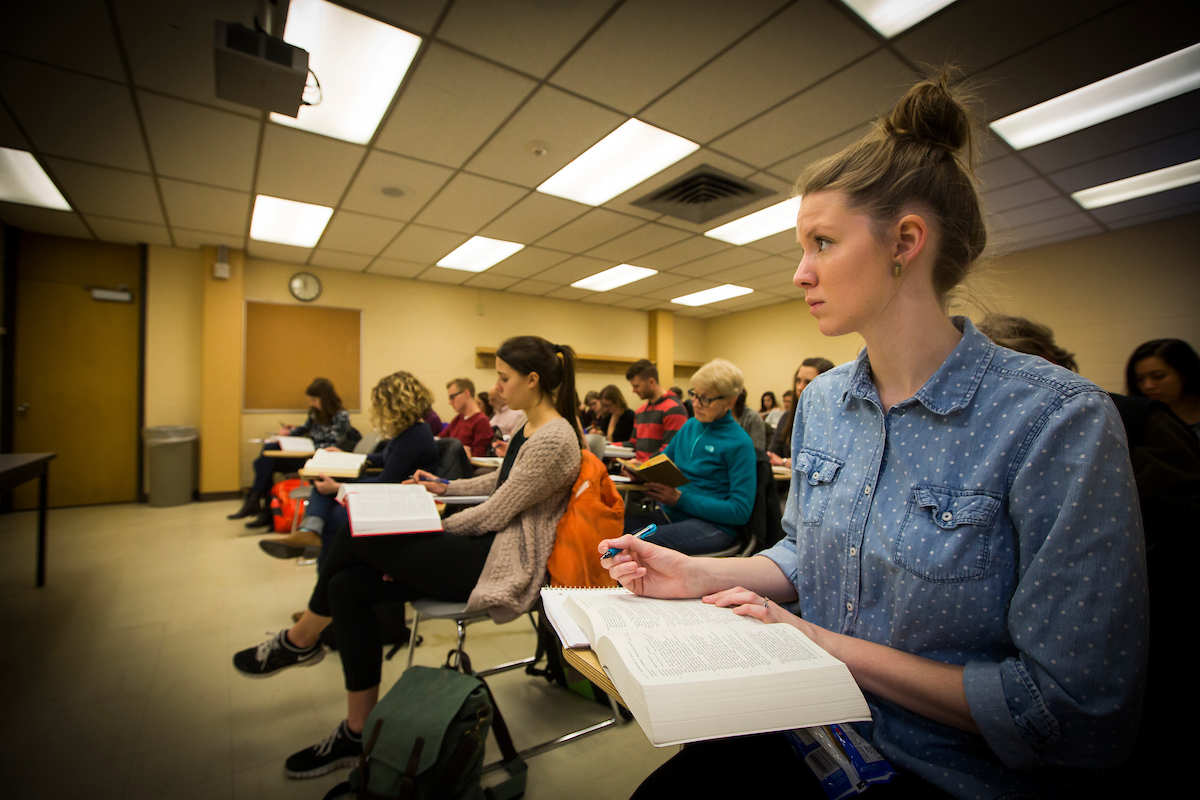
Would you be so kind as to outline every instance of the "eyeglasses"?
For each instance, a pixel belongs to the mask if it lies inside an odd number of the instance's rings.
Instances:
[[[714,402],[717,400],[726,399],[728,396],[707,397],[698,395],[694,389],[688,389],[688,396],[703,408],[707,408]]]
[[[462,394],[467,391],[464,389],[449,395],[449,400],[452,401],[458,396]]]

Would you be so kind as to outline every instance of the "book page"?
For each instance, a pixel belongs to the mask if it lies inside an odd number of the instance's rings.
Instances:
[[[279,444],[281,450],[309,453],[314,451],[315,445],[312,439],[305,437],[279,436],[275,438]]]
[[[730,608],[720,608],[697,599],[681,600],[669,600],[641,597],[628,592],[614,595],[588,594],[572,595],[565,604],[569,614],[586,629],[593,632],[593,643],[608,632],[662,631],[693,627],[708,629],[717,626],[744,627],[762,625],[759,621],[749,617],[737,616]],[[586,616],[586,620],[580,619],[580,615]]]
[[[543,587],[540,592],[544,613],[565,649],[590,647],[591,643],[586,632],[571,617],[564,606],[566,599],[576,593],[629,594],[628,590],[621,588],[589,588]]]
[[[366,459],[366,455],[337,451],[319,450],[305,463],[305,468],[309,470],[327,469],[332,470],[355,470],[361,468]]]
[[[350,492],[347,496],[347,508],[351,524],[351,535],[364,535],[442,530],[442,524],[432,497],[427,491],[420,494],[409,492],[368,493]]]
[[[381,494],[410,495],[414,497],[433,496],[424,487],[418,484],[404,484],[371,482],[369,483],[344,483],[340,485],[335,499],[342,502],[348,494]]]

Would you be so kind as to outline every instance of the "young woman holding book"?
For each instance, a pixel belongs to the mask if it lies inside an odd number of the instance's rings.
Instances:
[[[383,471],[358,479],[358,483],[399,483],[411,477],[418,469],[435,471],[438,463],[438,448],[432,432],[424,419],[434,400],[433,393],[409,372],[399,371],[383,378],[373,387],[371,415],[373,423],[387,441],[381,452],[367,455],[367,466],[381,467]],[[334,535],[347,521],[345,508],[334,500],[341,483],[323,475],[314,481],[304,518],[294,533],[279,538],[260,540],[259,545],[266,553],[278,558],[300,557],[308,547],[321,546],[318,567],[324,562]]]
[[[305,423],[299,426],[282,426],[276,435],[311,438],[317,449],[336,445],[351,429],[349,416],[330,380],[316,377],[304,391],[311,405]],[[242,507],[227,519],[239,519],[253,515],[254,519],[245,524],[247,528],[266,527],[271,523],[271,511],[267,497],[275,471],[288,472],[298,470],[304,465],[306,458],[283,458],[261,455],[253,461],[254,481]],[[277,442],[269,442],[263,446],[262,451],[281,449]]]
[[[497,381],[493,391],[529,418],[509,444],[501,469],[483,476],[446,483],[421,469],[415,479],[436,495],[489,495],[485,502],[445,518],[443,533],[362,537],[352,537],[346,525],[339,530],[304,615],[294,627],[234,656],[235,667],[246,676],[263,677],[290,666],[314,664],[324,656],[317,637],[332,622],[348,691],[348,716],[327,739],[290,757],[284,771],[292,778],[314,777],[355,763],[362,750],[362,728],[378,697],[383,649],[372,608],[379,603],[404,601],[426,596],[448,601],[466,601],[470,610],[486,609],[496,621],[509,621],[529,610],[537,600],[559,520],[565,510],[581,464],[581,437],[576,425],[575,356],[572,348],[529,335],[506,340],[496,353]]]
[[[894,783],[869,789],[882,797],[1097,797],[1135,740],[1144,683],[1147,607],[1142,528],[1121,420],[1106,392],[1062,367],[994,345],[965,318],[947,316],[947,297],[985,248],[985,224],[970,171],[971,121],[942,76],[913,87],[874,131],[841,153],[812,165],[800,180],[797,236],[804,252],[795,278],[823,335],[861,334],[867,346],[855,361],[834,369],[803,391],[792,434],[795,474],[785,513],[785,540],[749,559],[695,559],[629,536],[600,543],[623,551],[603,562],[612,576],[639,595],[697,598],[770,623],[794,625],[847,666],[867,696],[874,721],[858,729],[901,774]],[[743,789],[749,763],[759,785],[779,785],[786,775],[805,798],[825,796],[779,733],[688,747],[642,784],[638,797],[714,796]],[[779,605],[797,602],[802,619]]]

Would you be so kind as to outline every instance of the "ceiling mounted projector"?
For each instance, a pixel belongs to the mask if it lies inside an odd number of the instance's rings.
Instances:
[[[307,51],[289,44],[283,40],[240,24],[215,21],[215,70],[216,96],[222,99],[295,118],[302,104],[308,72],[309,55]]]

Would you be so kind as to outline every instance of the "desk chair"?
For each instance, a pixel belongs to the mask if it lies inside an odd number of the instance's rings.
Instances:
[[[739,530],[735,542],[723,550],[699,555],[702,557],[747,557],[780,540],[783,536],[779,498],[775,479],[768,456],[764,450],[756,448],[756,492],[750,518]]]

